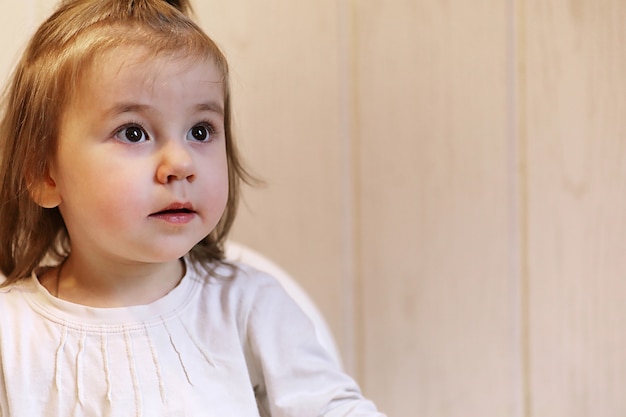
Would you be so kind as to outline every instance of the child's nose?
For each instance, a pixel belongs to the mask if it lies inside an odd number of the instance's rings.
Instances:
[[[158,182],[164,184],[174,181],[186,180],[192,183],[195,179],[195,169],[192,156],[186,144],[181,141],[170,140],[160,149],[159,164],[157,169],[156,176]]]

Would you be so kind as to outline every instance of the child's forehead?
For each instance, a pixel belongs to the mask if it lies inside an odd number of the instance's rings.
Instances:
[[[141,45],[125,45],[108,48],[95,54],[90,64],[90,71],[95,72],[112,69],[119,71],[132,70],[138,67],[148,70],[159,70],[165,68],[178,68],[182,71],[188,70],[194,67],[201,66],[218,70],[215,59],[198,54],[184,54],[178,51],[162,50],[154,50],[149,47]]]
[[[202,56],[185,55],[175,52],[156,52],[142,46],[118,46],[99,53],[95,56],[84,72],[83,83],[95,82],[99,83],[127,77],[132,74],[137,80],[149,83],[157,79],[170,77],[174,79],[189,71],[195,70],[206,75],[207,81],[216,82],[223,82],[224,75],[213,59]]]
[[[191,83],[200,91],[206,91],[205,86],[210,85],[211,91],[218,91],[223,100],[225,93],[224,75],[216,64],[213,59],[200,56],[185,56],[179,53],[172,53],[168,52],[156,53],[142,46],[119,46],[98,53],[82,74],[70,102],[77,104],[84,104],[89,101],[96,100],[109,90],[117,91],[121,97],[128,93],[140,91],[157,92],[167,86],[174,86],[183,87],[182,82]],[[186,77],[190,72],[192,77]]]

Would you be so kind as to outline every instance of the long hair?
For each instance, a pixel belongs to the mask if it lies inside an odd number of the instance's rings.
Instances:
[[[154,0],[66,0],[39,28],[33,36],[16,67],[4,94],[0,126],[0,271],[5,275],[7,284],[29,275],[48,256],[63,258],[72,248],[59,208],[41,208],[31,197],[31,185],[39,182],[47,176],[50,162],[55,156],[62,113],[73,98],[75,87],[99,55],[108,50],[122,46],[142,46],[155,56],[190,57],[212,60],[221,72],[225,104],[224,117],[229,186],[228,200],[224,214],[213,231],[191,249],[190,255],[194,260],[206,263],[223,260],[223,244],[234,220],[238,203],[241,182],[254,182],[242,164],[233,136],[228,63],[218,46],[190,19],[191,7],[187,0],[174,1]]]

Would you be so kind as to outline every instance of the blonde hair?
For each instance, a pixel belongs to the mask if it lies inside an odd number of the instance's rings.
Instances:
[[[232,129],[232,121],[228,66],[226,58],[217,46],[190,18],[191,8],[187,0],[174,1],[154,0],[66,0],[39,28],[30,41],[12,76],[4,97],[0,127],[0,270],[7,277],[6,284],[30,275],[48,254],[60,259],[70,252],[69,237],[58,208],[44,209],[34,202],[29,191],[29,186],[44,179],[48,172],[50,161],[55,155],[62,113],[73,98],[73,87],[77,85],[93,63],[94,59],[106,51],[121,46],[143,46],[155,55],[167,55],[211,59],[222,73],[225,108],[224,120],[228,166],[229,192],[226,209],[217,227],[191,250],[190,257],[206,263],[223,260],[223,244],[234,220],[238,202],[241,181],[254,182],[243,166],[235,145]]]

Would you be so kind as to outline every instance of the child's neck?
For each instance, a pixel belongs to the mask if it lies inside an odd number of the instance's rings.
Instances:
[[[94,263],[82,261],[79,257],[70,255],[62,264],[46,273],[41,281],[51,294],[63,300],[93,307],[108,308],[147,304],[157,300],[165,295],[178,285],[185,271],[184,264],[178,260],[166,263],[152,264],[114,264],[103,262]]]

